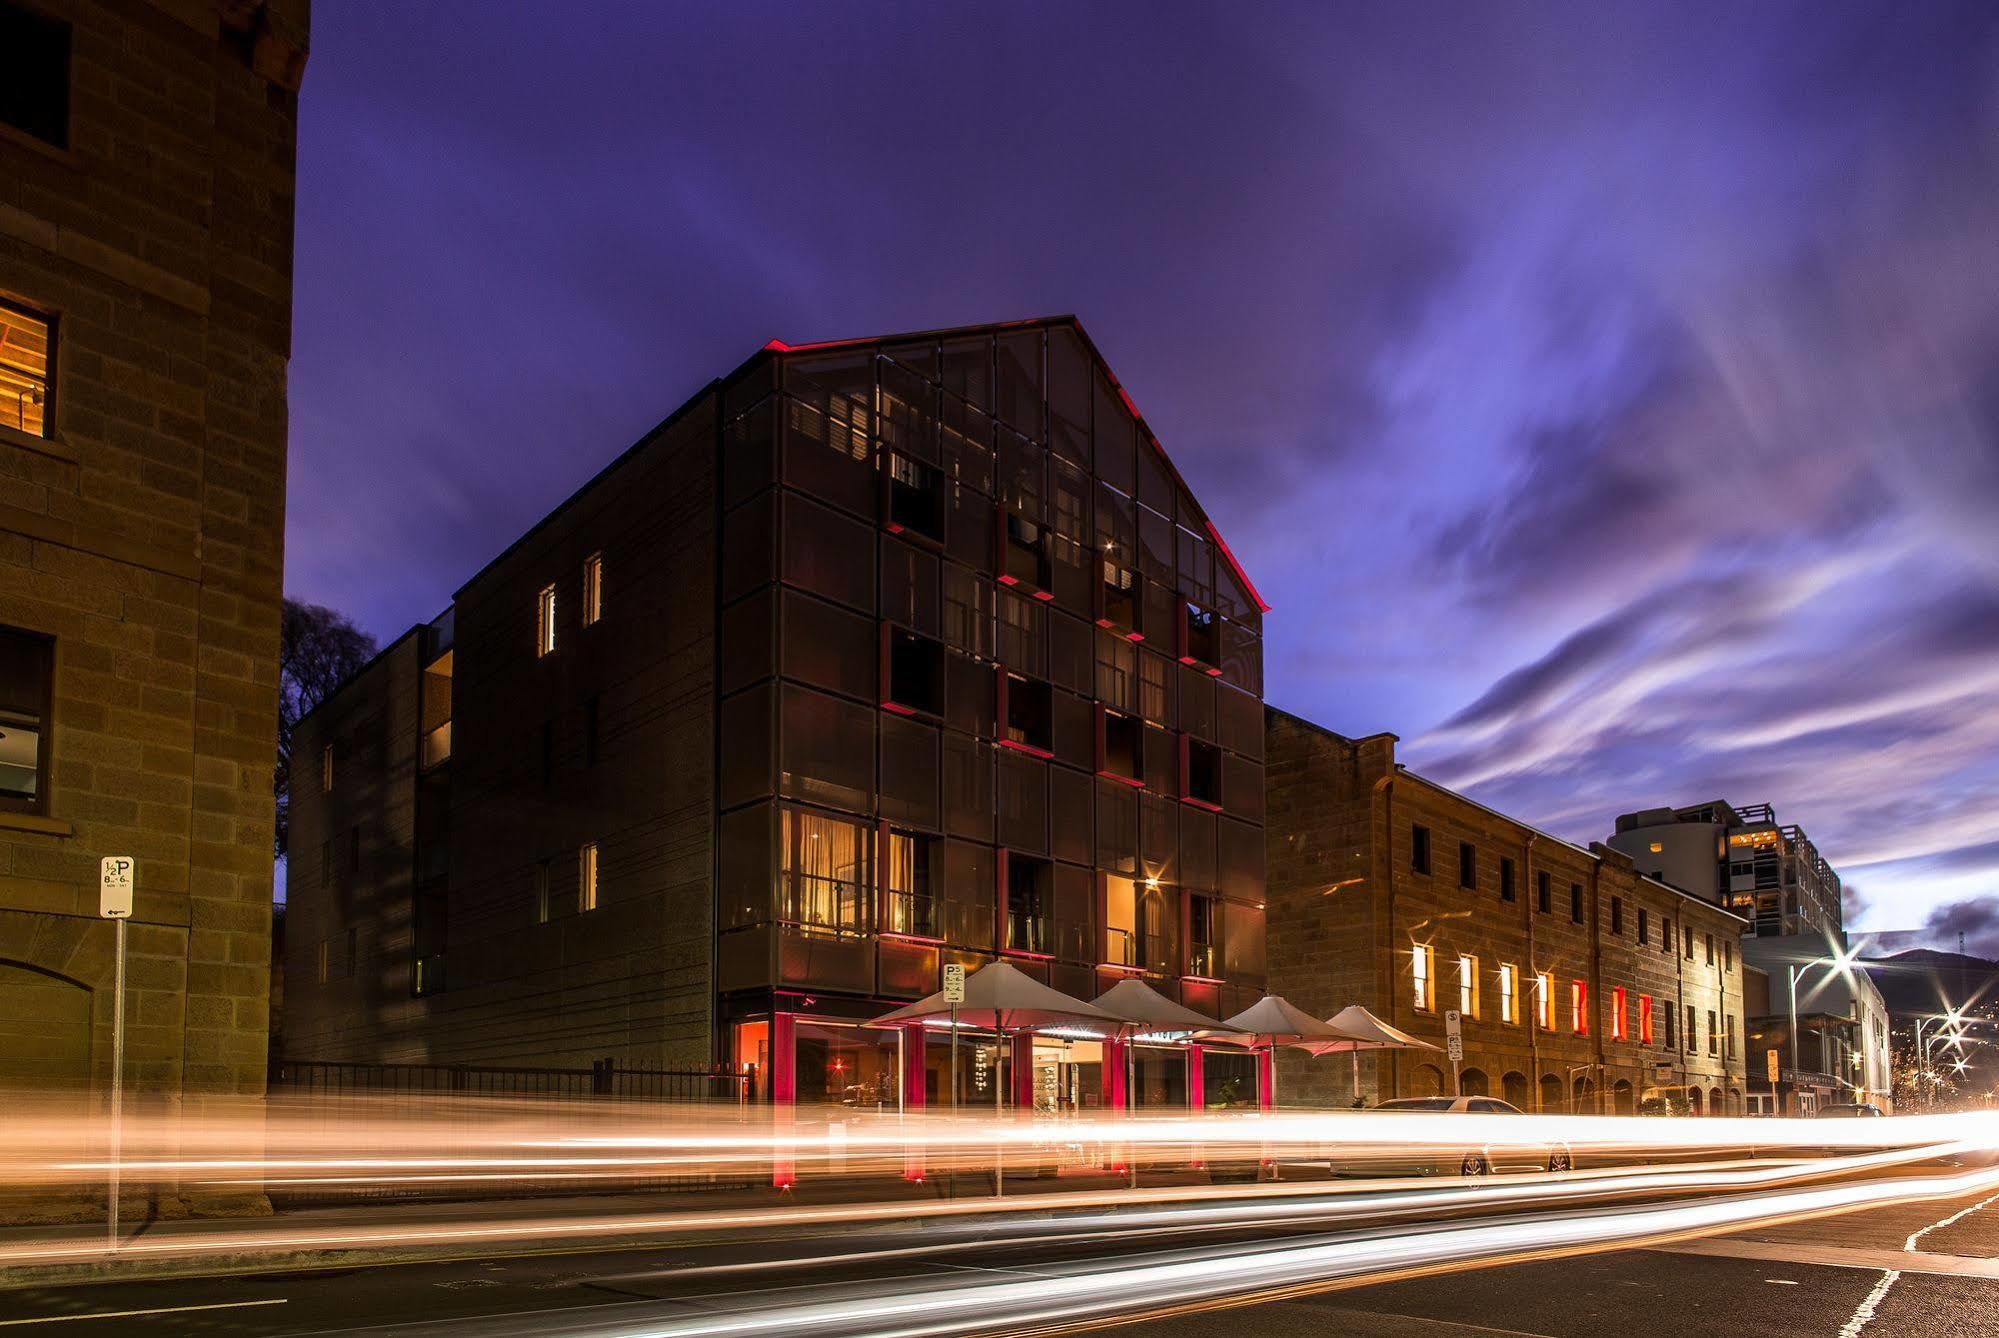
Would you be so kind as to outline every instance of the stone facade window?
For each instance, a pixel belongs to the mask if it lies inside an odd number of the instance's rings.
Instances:
[[[54,641],[46,636],[0,627],[0,811],[46,814],[49,772],[48,717],[50,713],[54,662]]]
[[[1476,848],[1471,842],[1459,842],[1459,887],[1469,890],[1475,890],[1477,885],[1477,855]]]
[[[598,622],[602,615],[602,589],[603,559],[601,553],[593,554],[585,560],[582,576],[582,625],[591,626]]]
[[[1413,873],[1425,875],[1431,872],[1429,828],[1421,825],[1411,825],[1411,868]]]
[[[541,588],[537,596],[536,651],[538,657],[550,655],[555,648],[556,588],[554,583]]]
[[[579,853],[579,874],[578,913],[595,910],[598,903],[598,848],[595,842],[583,844]]]
[[[1434,949],[1427,945],[1415,945],[1411,951],[1413,986],[1412,997],[1413,1007],[1420,1011],[1433,1011],[1435,1006],[1434,995]]]

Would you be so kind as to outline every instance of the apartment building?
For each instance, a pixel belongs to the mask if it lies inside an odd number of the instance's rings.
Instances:
[[[1725,906],[1749,920],[1751,933],[1763,937],[1806,935],[1844,947],[1842,884],[1838,876],[1799,825],[1781,825],[1769,803],[1737,807],[1718,800],[1676,809],[1652,809],[1619,815],[1609,845],[1630,856],[1640,870]]]
[[[893,1105],[950,1092],[948,1035],[867,1028],[867,1019],[939,988],[942,965],[1003,959],[1083,998],[1131,975],[1214,1017],[1251,1003],[1264,988],[1262,605],[1250,582],[1078,323],[1068,317],[809,346],[772,343],[699,393],[460,588],[448,613],[404,637],[298,727],[292,801],[285,1050],[294,1059],[730,1067],[781,1102]],[[1034,1042],[1035,1098],[1057,1108],[1099,1100],[1102,1055],[1093,1040],[1049,1035]],[[1165,1063],[1147,1089],[1168,1103],[1244,1076],[1223,1056]],[[963,1046],[964,1091],[980,1093],[1000,1058],[980,1042]]]
[[[1744,1107],[1741,917],[1637,870],[1627,856],[1599,843],[1584,849],[1494,811],[1397,764],[1393,734],[1350,739],[1274,708],[1267,712],[1269,972],[1271,988],[1320,1017],[1357,1002],[1398,1028],[1438,1045],[1438,1053],[1387,1051],[1361,1057],[1358,1096],[1362,1101],[1453,1093],[1498,1096],[1527,1111],[1596,1113],[1667,1111],[1740,1114]],[[1354,1098],[1352,1068],[1343,1058],[1315,1059],[1293,1052],[1281,1056],[1279,1090],[1293,1103],[1341,1105]],[[1465,1057],[1455,1066],[1445,1057],[1445,1015],[1459,1013]]]
[[[111,1078],[114,929],[99,916],[99,859],[117,854],[137,861],[127,966],[126,1092],[141,1110],[210,1094],[261,1094],[268,1028],[278,630],[281,602],[297,90],[305,61],[306,5],[283,0],[199,3],[0,0],[0,1088],[101,1098]],[[183,1195],[201,1210],[219,1206],[192,1187]]]

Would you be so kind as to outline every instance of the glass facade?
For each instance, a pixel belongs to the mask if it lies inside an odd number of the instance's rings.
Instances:
[[[717,980],[725,1020],[742,1023],[794,1011],[799,1101],[867,1092],[883,1061],[805,1029],[822,1014],[861,1019],[937,989],[946,961],[975,967],[1000,955],[1055,987],[1086,999],[1131,973],[1191,1007],[1224,1016],[1263,992],[1263,795],[1260,606],[1111,377],[1072,324],[1058,323],[772,353],[725,390],[719,639],[721,863]],[[1035,1048],[1034,1103],[1072,1109],[1099,1098],[1101,1054]],[[990,1101],[1004,1057],[960,1059],[966,1099]],[[928,1100],[949,1099],[939,1036],[926,1036],[920,1069]],[[1180,1078],[1145,1079],[1164,1099],[1187,1100],[1185,1055],[1171,1051]]]

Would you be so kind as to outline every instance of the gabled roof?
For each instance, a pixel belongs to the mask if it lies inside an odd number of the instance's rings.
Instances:
[[[750,371],[762,357],[934,340],[944,340],[1066,325],[1075,332],[1135,422],[1141,436],[1182,496],[1190,500],[1219,556],[1250,601],[1264,614],[1271,610],[1187,482],[1165,450],[1097,345],[1074,315],[1064,315],[796,344],[773,338],[723,380],[732,381]]]

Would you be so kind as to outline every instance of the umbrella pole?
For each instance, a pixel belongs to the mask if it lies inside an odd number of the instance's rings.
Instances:
[[[1126,1076],[1124,1115],[1127,1122],[1131,1118],[1135,1088],[1135,1048],[1133,1041],[1137,1032],[1129,1033],[1123,1046]],[[1127,1158],[1129,1187],[1136,1189],[1138,1181],[1136,1146],[1129,1138],[1126,1144],[1125,1154]]]
[[[1361,1108],[1361,1097],[1359,1087],[1360,1078],[1358,1063],[1359,1048],[1356,1044],[1350,1051],[1352,1066],[1353,1104],[1356,1109]]]
[[[1004,1197],[1004,1120],[1002,1100],[1005,1085],[1002,1075],[1009,1079],[1015,1076],[1004,1068],[1010,1058],[1007,1052],[1007,1036],[1002,1013],[995,1012],[997,1039],[994,1068],[995,1086],[995,1124],[996,1134],[995,1157],[995,1197]]]

